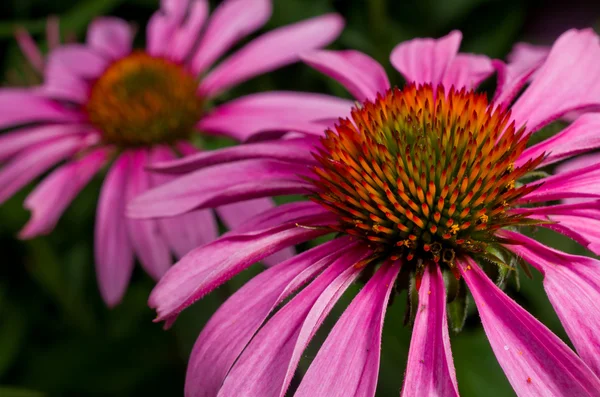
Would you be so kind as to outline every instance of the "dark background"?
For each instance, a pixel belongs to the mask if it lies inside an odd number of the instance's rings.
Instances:
[[[0,397],[74,396],[176,396],[182,394],[187,355],[200,329],[224,297],[261,269],[258,265],[241,275],[185,312],[169,332],[152,322],[154,314],[145,304],[153,283],[139,268],[135,270],[131,285],[122,304],[111,310],[105,309],[97,290],[93,265],[93,219],[101,180],[100,176],[78,197],[50,236],[20,242],[14,237],[29,216],[21,206],[29,187],[0,207]],[[390,66],[388,59],[391,49],[401,41],[420,36],[438,37],[459,28],[465,34],[461,50],[481,53],[503,59],[517,40],[548,44],[568,27],[599,26],[600,6],[589,8],[584,1],[554,1],[551,6],[542,1],[510,0],[433,0],[411,1],[377,0],[274,0],[274,15],[263,31],[327,12],[337,11],[347,19],[346,30],[333,47],[358,49],[374,57],[386,67],[393,83],[401,83],[400,77]],[[63,37],[84,38],[87,24],[98,15],[117,15],[138,26],[137,44],[143,48],[145,22],[157,7],[158,0],[3,0],[0,4],[0,80],[4,86],[35,83],[35,76],[22,57],[13,39],[14,27],[24,26],[44,45],[45,18],[49,15],[59,15]],[[451,339],[460,391],[463,396],[514,395],[489,346],[472,304],[465,330]],[[403,327],[404,299],[400,296],[388,310],[384,331],[378,396],[397,396],[401,386],[410,337],[410,328]],[[297,64],[255,79],[229,92],[224,99],[258,91],[277,89],[325,92],[348,96],[339,85],[305,66]],[[536,275],[533,281],[522,276],[521,289],[510,285],[507,292],[566,341],[566,336],[542,289],[540,277]],[[307,352],[300,368],[305,370],[331,325],[356,292],[357,287],[343,298]],[[553,245],[573,252],[575,245],[550,233],[535,230],[536,235]],[[493,90],[492,79],[483,86]]]

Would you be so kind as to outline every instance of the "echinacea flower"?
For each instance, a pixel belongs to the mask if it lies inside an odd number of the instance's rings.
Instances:
[[[598,203],[555,205],[555,200],[571,197],[600,198],[600,167],[597,163],[574,173],[540,177],[539,168],[593,147],[584,143],[591,134],[583,117],[548,140],[527,148],[529,137],[551,121],[570,111],[597,108],[600,89],[600,41],[591,30],[564,32],[539,68],[522,69],[475,55],[457,54],[461,36],[457,31],[439,40],[419,39],[400,44],[391,54],[391,62],[409,83],[403,89],[391,88],[381,65],[357,51],[318,51],[304,56],[306,62],[342,83],[361,103],[321,137],[309,136],[240,146],[161,165],[163,171],[190,173],[139,196],[130,205],[128,214],[138,218],[168,215],[274,194],[306,194],[312,201],[289,203],[264,212],[214,242],[190,252],[165,274],[152,293],[148,303],[157,310],[158,318],[172,324],[179,312],[257,260],[279,249],[333,232],[334,238],[262,272],[233,295],[212,317],[196,341],[188,366],[186,396],[284,396],[305,348],[340,296],[355,281],[367,282],[334,326],[298,386],[295,396],[373,396],[377,383],[382,327],[390,295],[406,288],[419,299],[412,303],[413,330],[402,395],[457,396],[458,390],[448,332],[447,312],[454,329],[460,329],[465,316],[467,287],[472,294],[490,344],[511,385],[519,396],[593,396],[600,390],[600,310],[600,261],[554,250],[521,233],[528,224],[556,229],[593,250],[596,232],[578,226],[590,218],[600,219]],[[496,286],[516,274],[517,265],[528,271],[527,262],[544,275],[544,288],[579,355]],[[472,90],[492,72],[492,63],[498,71],[498,85],[493,102]],[[196,188],[197,180],[214,180],[209,191]],[[534,71],[535,79],[517,96]]]
[[[53,49],[45,61],[23,34],[20,40],[29,57],[44,74],[43,85],[27,89],[0,89],[0,129],[13,129],[0,137],[0,202],[4,201],[35,178],[63,162],[42,181],[25,200],[25,205],[32,213],[31,219],[21,232],[19,237],[28,238],[50,232],[63,212],[86,184],[107,164],[111,164],[99,195],[95,229],[95,255],[100,292],[108,305],[118,304],[126,289],[136,255],[147,272],[158,280],[172,263],[171,251],[180,257],[192,248],[217,238],[217,224],[211,211],[205,211],[158,221],[127,220],[124,215],[125,201],[171,178],[148,174],[144,168],[153,162],[167,160],[198,151],[190,142],[197,131],[226,135],[242,141],[257,131],[284,131],[290,128],[302,130],[307,118],[301,112],[317,113],[316,117],[331,118],[347,106],[347,102],[327,96],[289,92],[268,92],[244,97],[211,110],[208,103],[229,88],[255,76],[298,61],[300,52],[319,48],[333,41],[341,31],[344,21],[336,14],[324,15],[268,32],[251,41],[211,68],[234,44],[261,27],[271,15],[271,0],[226,0],[217,7],[209,18],[208,0],[162,0],[161,9],[151,17],[147,27],[146,49],[132,49],[133,33],[127,22],[116,18],[99,18],[90,25],[85,44],[64,45]],[[220,207],[216,210],[226,225],[234,227],[249,216],[273,206],[268,198]],[[293,254],[285,250],[272,259],[277,261]],[[288,114],[291,108],[298,115],[274,119],[273,115]],[[261,117],[269,120],[261,124]]]

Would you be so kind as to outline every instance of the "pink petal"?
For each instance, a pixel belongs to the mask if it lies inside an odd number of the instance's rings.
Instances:
[[[126,224],[132,246],[143,267],[154,279],[158,280],[167,271],[171,264],[171,256],[165,240],[162,236],[158,222],[154,220],[142,220],[128,219]],[[130,150],[130,164],[128,174],[128,180],[125,191],[126,203],[139,195],[147,191],[150,186],[150,177],[145,168],[149,160],[149,155],[144,148],[137,150]]]
[[[538,63],[539,60],[547,57],[550,51],[551,47],[534,45],[527,43],[517,43],[507,57],[508,61],[512,64],[533,64]]]
[[[272,10],[271,1],[267,0],[228,0],[221,3],[213,13],[209,21],[204,34],[196,51],[196,55],[192,58],[192,71],[199,74],[205,71],[211,64],[225,53],[233,44],[260,28],[267,22],[271,15]]]
[[[300,217],[313,216],[316,214],[326,215],[327,213],[321,206],[311,201],[298,201],[274,207],[267,211],[259,214],[252,218],[248,219],[237,226],[233,234],[237,234],[241,233],[246,234],[251,233],[259,229],[269,228],[281,225],[283,223],[289,222]]]
[[[322,134],[326,128],[310,123],[316,121],[330,121],[332,125],[338,118],[348,116],[353,102],[326,95],[295,92],[269,92],[249,95],[229,102],[216,108],[210,113],[201,119],[198,125],[199,130],[230,136],[240,141],[245,141],[258,132],[271,131],[288,131],[311,132],[316,128],[318,133]]]
[[[120,302],[126,290],[134,264],[134,254],[127,228],[127,221],[124,215],[125,202],[124,197],[128,182],[128,176],[132,160],[130,153],[126,152],[119,156],[108,172],[101,190],[98,202],[95,227],[95,245],[96,271],[101,294],[107,305],[114,306]]]
[[[346,241],[347,247],[338,250],[336,256],[328,258],[331,263],[320,275],[272,317],[251,341],[228,374],[218,395],[223,396],[283,396],[294,374],[299,361],[308,344],[338,299],[360,274],[361,269],[353,266],[371,252],[362,245]]]
[[[187,19],[184,24],[177,29],[175,34],[173,47],[169,51],[169,57],[177,61],[182,61],[188,58],[193,47],[199,38],[200,32],[209,14],[209,3],[205,0],[194,0],[191,5]]]
[[[149,300],[149,305],[157,310],[159,320],[167,320],[167,325],[171,324],[179,312],[196,301],[233,276],[263,258],[286,247],[302,242],[327,233],[325,229],[309,227],[326,224],[331,221],[331,216],[314,206],[315,210],[313,214],[303,214],[299,217],[277,223],[275,218],[276,226],[265,227],[247,232],[231,232],[211,243],[190,252],[168,271],[153,290]],[[289,204],[273,209],[280,211],[282,207],[290,209],[296,204]],[[307,227],[297,227],[298,223]]]
[[[600,254],[600,202],[587,200],[582,202],[573,204],[550,205],[543,207],[524,207],[518,210],[513,210],[512,213],[528,213],[530,218],[553,221],[554,223],[539,225],[541,226],[559,232],[576,241],[596,254]]]
[[[549,48],[543,47],[538,47],[523,43],[518,43],[508,57],[509,63],[507,64],[497,60],[493,63],[498,72],[498,81],[494,99],[494,103],[508,107],[514,98],[525,84],[543,64],[547,57],[549,52]]]
[[[169,51],[173,44],[173,40],[176,33],[184,18],[186,9],[188,8],[189,0],[162,0],[160,9],[153,14],[150,19],[146,28],[147,43],[146,50],[149,54],[156,56],[162,56]]]
[[[189,0],[161,0],[160,2],[161,10],[163,11],[173,19],[176,21],[181,22],[184,17],[189,5]],[[192,0],[195,1],[199,0]]]
[[[107,153],[105,149],[97,149],[78,160],[72,161],[58,168],[47,177],[29,194],[24,203],[25,208],[31,211],[31,218],[18,236],[25,239],[48,233],[54,228],[60,217],[72,201],[107,161]]]
[[[598,255],[600,255],[600,219],[596,219],[590,218],[586,215],[581,215],[574,213],[571,215],[555,215],[548,217],[553,221],[558,222],[558,225],[578,234],[588,241],[587,248]],[[600,208],[600,202],[595,204]],[[581,244],[585,246],[587,244]]]
[[[458,390],[448,331],[446,312],[446,294],[443,277],[439,265],[431,266],[424,272],[421,286],[419,290],[419,308],[417,312],[413,328],[404,383],[401,395],[407,397],[420,395],[437,396],[458,396]]]
[[[147,40],[146,45],[146,52],[151,55],[162,57],[168,48],[169,40],[175,32],[176,26],[170,22],[168,17],[159,10],[150,17],[146,30],[146,36]]]
[[[3,133],[0,137],[0,162],[4,161],[24,150],[35,145],[52,141],[58,138],[66,137],[70,135],[83,134],[88,133],[87,127],[71,124],[49,124],[27,128],[22,128],[10,133]]]
[[[109,60],[86,46],[79,44],[71,44],[69,45],[64,45],[52,51],[49,55],[48,62],[56,67],[61,67],[69,72],[86,79],[93,79],[99,77],[109,64]],[[47,74],[46,79],[54,79],[54,74]]]
[[[0,107],[2,111],[0,114],[0,130],[18,125],[39,122],[75,122],[83,119],[82,115],[65,109],[60,105],[54,101],[36,95],[33,90],[21,89],[0,89]]]
[[[600,381],[574,352],[547,328],[500,290],[470,258],[466,263],[459,264],[459,268],[473,296],[479,312],[484,329],[499,363],[516,393],[520,396],[554,395],[559,396],[595,396],[600,388]]]
[[[246,160],[237,162],[201,169],[178,178],[149,191],[132,201],[128,207],[128,216],[135,218],[146,218],[179,215],[195,209],[214,207],[240,201],[281,194],[305,193],[310,184],[301,180],[300,175],[306,175],[309,168],[301,164],[297,165],[271,160]]]
[[[570,30],[560,36],[553,46],[545,62],[528,88],[512,107],[512,115],[517,125],[527,125],[527,131],[536,131],[545,125],[570,111],[591,107],[600,107],[600,70],[596,61],[600,58],[600,45],[598,36],[590,29],[581,31]]]
[[[271,198],[267,197],[220,206],[216,209],[219,216],[228,229],[235,230],[241,224],[247,220],[265,211],[274,207],[275,205]],[[272,266],[284,261],[295,255],[295,251],[292,247],[288,247],[270,256],[263,259],[263,263],[268,266]]]
[[[199,91],[203,97],[213,97],[230,87],[256,76],[298,61],[300,53],[326,46],[338,37],[344,25],[343,19],[338,14],[326,14],[277,29],[264,34],[249,43],[215,67],[200,84]]]
[[[458,52],[462,37],[461,31],[454,31],[439,39],[419,38],[404,42],[396,46],[389,57],[392,64],[405,78],[409,82],[420,84],[428,83],[435,87],[442,81],[446,72],[454,60]]]
[[[51,99],[62,100],[82,104],[87,101],[89,93],[89,81],[75,74],[67,67],[65,67],[64,62],[58,57],[51,57],[48,60],[46,68],[44,72],[44,82],[39,90],[39,94]]]
[[[362,102],[366,99],[373,100],[377,98],[378,94],[383,95],[391,87],[386,73],[384,69],[377,61],[365,54],[358,51],[351,50],[341,51],[333,51],[321,50],[303,54],[302,59],[305,63],[342,84],[356,99]],[[339,113],[339,117],[343,117],[347,116],[348,110]]]
[[[596,149],[600,147],[600,113],[589,113],[581,116],[573,123],[557,134],[537,144],[526,149],[516,163],[517,166],[521,165],[529,159],[535,158],[544,153],[548,155],[539,166],[540,167],[586,152]]]
[[[66,159],[74,154],[82,146],[83,140],[78,136],[67,137],[49,143],[41,144],[31,147],[13,158],[10,162],[0,168],[0,203],[5,201],[27,184],[61,161]]]
[[[465,87],[468,89],[475,89],[483,81],[494,73],[494,68],[491,61],[487,56],[468,54],[457,54],[445,72],[442,79],[442,83],[446,89],[452,86],[458,89]]]
[[[522,245],[506,246],[521,256],[544,275],[544,288],[569,337],[575,346],[580,356],[596,374],[600,376],[600,336],[598,332],[600,325],[600,313],[597,306],[600,301],[600,280],[598,276],[600,269],[600,261],[592,258],[567,254],[543,245],[536,241],[520,234],[511,232],[506,235],[522,243]]]
[[[162,172],[172,174],[184,174],[209,166],[242,160],[257,158],[267,158],[291,162],[310,164],[315,161],[312,152],[318,143],[318,138],[309,136],[305,137],[283,140],[279,140],[232,146],[217,150],[200,152],[183,157],[172,161],[158,162],[152,165],[152,169]],[[0,145],[0,155],[2,149]],[[2,139],[0,136],[0,143]]]
[[[132,30],[127,22],[119,18],[109,17],[101,17],[94,20],[89,27],[87,34],[87,43],[93,49],[113,59],[117,59],[125,56],[131,51],[133,39],[133,34]]]
[[[254,277],[224,303],[212,317],[202,331],[194,346],[188,365],[186,378],[185,395],[189,397],[210,396],[216,395],[231,367],[269,315],[284,299],[334,261],[336,255],[349,244],[348,238],[339,238],[304,252],[285,262],[271,268]]]
[[[567,173],[576,170],[586,168],[595,164],[600,164],[600,154],[596,153],[586,155],[581,156],[571,159],[559,165],[555,169],[555,173]]]
[[[31,36],[27,30],[22,28],[17,28],[15,32],[15,38],[20,49],[23,54],[31,65],[37,72],[42,73],[44,68],[45,62],[44,57],[40,51],[36,43]]]
[[[157,221],[163,237],[174,252],[180,258],[193,249],[216,239],[218,235],[218,227],[212,211],[207,209],[184,214],[179,216],[158,219]],[[175,158],[169,147],[157,147],[153,154],[153,161],[163,161]],[[154,173],[150,173],[151,180],[154,188],[155,187],[173,180],[173,176]]]
[[[541,185],[537,189],[523,197],[520,201],[533,203],[536,202],[558,200],[565,198],[600,198],[600,162],[586,167],[547,177],[531,183],[530,185]]]
[[[344,312],[326,339],[304,377],[295,395],[299,397],[308,396],[374,396],[378,377],[381,343],[381,335],[385,313],[391,291],[401,265],[397,262],[384,264],[377,271]]]

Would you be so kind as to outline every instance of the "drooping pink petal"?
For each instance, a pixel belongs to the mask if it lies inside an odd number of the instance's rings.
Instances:
[[[307,175],[308,166],[281,162],[281,161],[258,159],[260,160],[247,160],[210,167],[196,171],[178,178],[153,189],[133,200],[128,207],[128,216],[136,218],[145,218],[180,215],[195,209],[214,207],[240,201],[282,194],[304,193],[311,185],[301,179],[300,175]]]
[[[42,73],[45,64],[45,60],[36,43],[31,36],[27,30],[23,28],[17,28],[15,31],[15,38],[20,49],[23,54],[31,65],[37,72]]]
[[[483,55],[465,54],[457,54],[454,59],[450,64],[444,74],[441,82],[447,90],[451,85],[458,89],[465,87],[468,89],[475,89],[482,82],[494,73],[494,68],[491,59]]]
[[[571,111],[589,108],[600,108],[600,70],[597,66],[597,60],[600,56],[600,38],[589,28],[588,30],[570,30],[559,37],[552,47],[546,60],[537,73],[530,85],[512,107],[512,115],[517,125],[526,125],[529,132],[538,131],[541,127]]]
[[[375,395],[379,366],[381,343],[381,335],[384,317],[391,291],[400,268],[400,262],[383,264],[354,299],[333,328],[305,375],[295,395],[299,397],[330,396],[335,395],[361,397],[371,397]]]
[[[249,95],[229,102],[216,108],[200,120],[197,127],[202,131],[226,135],[241,141],[246,141],[258,132],[281,131],[279,132],[295,131],[309,133],[316,129],[317,133],[322,134],[325,129],[321,124],[314,125],[314,121],[324,121],[333,123],[340,117],[347,117],[353,105],[351,101],[320,94],[288,92],[269,92]]]
[[[64,45],[52,51],[48,57],[48,63],[53,65],[58,68],[63,68],[70,73],[74,74],[82,78],[93,79],[101,75],[109,63],[109,59],[87,46],[80,44],[71,44],[69,45]],[[47,74],[47,79],[52,79],[56,76],[52,74]]]
[[[100,292],[107,305],[114,306],[120,302],[124,294],[130,278],[134,263],[134,253],[128,233],[124,213],[125,202],[124,197],[130,168],[131,156],[127,151],[119,156],[108,172],[100,192],[96,216],[95,229],[95,244],[94,242],[96,265],[96,271]]]
[[[24,89],[2,89],[0,92],[0,107],[2,111],[0,114],[0,130],[18,125],[39,122],[76,122],[83,119],[82,115],[64,108],[60,105],[53,101],[35,94],[34,90]]]
[[[306,53],[301,56],[302,60],[310,66],[330,77],[334,79],[344,86],[357,100],[362,101],[366,99],[375,100],[378,94],[382,95],[391,87],[385,70],[376,60],[361,52],[352,50],[340,51],[333,51],[321,50]],[[348,110],[339,114],[339,117],[346,117]]]
[[[256,76],[298,61],[301,53],[326,46],[338,37],[344,25],[343,19],[337,14],[326,14],[267,32],[249,43],[215,67],[201,82],[199,92],[206,97],[212,97],[232,86]]]
[[[126,223],[130,241],[134,250],[142,265],[151,277],[157,280],[167,271],[171,264],[171,258],[169,250],[156,220],[149,220],[127,219]],[[130,150],[130,164],[128,172],[128,180],[125,192],[125,198],[127,202],[147,191],[150,186],[150,177],[145,169],[146,166],[149,161],[149,153],[144,149]]]
[[[157,219],[161,234],[175,254],[180,258],[193,249],[216,239],[218,235],[218,226],[212,211],[208,209],[204,210],[195,211],[178,216]],[[152,161],[165,161],[175,158],[170,148],[166,147],[158,147],[154,150]],[[173,176],[155,173],[149,173],[153,187],[155,187],[173,180]]]
[[[458,31],[452,31],[446,36],[439,39],[421,38],[410,40],[397,45],[393,50],[390,56],[390,60],[392,64],[404,77],[409,82],[420,84],[428,83],[433,85],[434,87],[441,83],[446,72],[456,57],[462,38],[462,34]]]
[[[109,17],[101,17],[96,19],[91,23],[87,33],[87,43],[90,47],[99,52],[112,59],[117,59],[125,56],[131,51],[133,39],[133,33],[131,28],[127,22],[119,18]]]
[[[202,331],[195,344],[189,361],[186,378],[185,393],[187,397],[216,396],[218,391],[231,367],[263,323],[278,304],[335,260],[337,255],[352,244],[347,238],[339,238],[318,246],[267,270],[253,278],[223,304],[211,318]]]
[[[211,243],[190,252],[168,271],[153,290],[149,300],[149,305],[157,310],[158,320],[167,320],[167,325],[173,321],[179,312],[252,264],[281,249],[327,233],[327,229],[310,227],[326,225],[332,221],[332,216],[319,208],[314,207],[313,213],[292,218],[278,223],[276,219],[270,220],[278,225],[265,227],[247,232],[231,232]],[[273,209],[281,212],[282,207],[291,210],[296,204],[289,204]],[[290,218],[289,214],[285,214],[285,218]]]
[[[290,162],[294,162],[306,164],[313,164],[315,161],[311,153],[315,148],[318,143],[318,138],[311,136],[298,138],[245,144],[233,146],[217,150],[198,152],[173,161],[158,162],[152,165],[152,169],[162,173],[177,174],[183,174],[191,172],[201,168],[236,161],[257,158],[268,158]],[[0,145],[0,154],[2,149]]]
[[[443,277],[439,265],[431,266],[424,273],[419,292],[419,302],[411,339],[410,348],[401,396],[409,397],[418,395],[437,396],[458,396],[458,389],[449,338],[446,311],[446,294]]]
[[[523,43],[520,43],[514,46],[512,53],[508,56],[508,64],[498,60],[494,60],[493,64],[498,73],[498,81],[496,91],[494,97],[494,102],[499,105],[508,106],[526,83],[529,80],[534,76],[536,71],[542,66],[548,55],[550,49],[545,47],[538,47]]]
[[[301,357],[308,344],[338,299],[359,275],[362,269],[353,266],[372,252],[365,246],[359,243],[348,244],[349,246],[338,251],[336,256],[329,259],[331,263],[321,274],[280,310],[264,325],[243,352],[227,376],[218,394],[223,397],[243,395],[248,396],[284,396]]]
[[[107,161],[107,150],[102,148],[94,150],[82,158],[68,163],[55,170],[47,177],[29,194],[24,203],[25,208],[31,211],[31,218],[19,234],[19,237],[25,239],[48,233],[54,228],[58,220],[75,197]]]
[[[233,44],[260,28],[267,22],[271,15],[272,10],[271,1],[267,0],[228,0],[221,3],[212,14],[209,20],[204,34],[193,58],[191,65],[193,72],[199,74],[203,72],[228,50]]]
[[[484,329],[499,363],[516,393],[520,396],[556,395],[561,396],[594,396],[600,389],[600,381],[579,357],[563,342],[547,328],[500,290],[487,276],[474,261],[468,258],[465,263],[460,263],[459,268],[475,300]]]
[[[536,189],[519,200],[525,202],[536,202],[558,200],[566,198],[600,198],[600,163],[596,163],[586,167],[550,176],[531,183],[531,185],[541,185]]]
[[[217,213],[228,229],[235,230],[238,226],[242,224],[247,220],[269,209],[273,208],[275,204],[271,198],[265,197],[226,205],[216,208]],[[288,247],[263,259],[262,262],[268,266],[273,266],[286,260],[295,255],[294,247]]]
[[[544,287],[548,296],[566,331],[580,356],[595,373],[600,377],[600,336],[598,332],[600,325],[600,313],[597,308],[600,297],[600,280],[598,276],[600,269],[600,261],[592,258],[567,254],[543,245],[535,240],[518,233],[508,232],[507,236],[523,244],[506,247],[521,256],[544,275]]]
[[[177,61],[182,61],[188,58],[193,47],[199,37],[200,31],[204,24],[209,13],[209,5],[207,0],[194,0],[190,7],[189,14],[186,19],[185,23],[176,30],[173,45],[169,50],[169,57]]]
[[[22,152],[16,156],[8,163],[0,168],[0,203],[5,201],[27,184],[61,161],[66,159],[75,153],[82,146],[83,141],[80,137],[74,136],[68,136],[49,143],[36,145]]]
[[[600,147],[600,113],[589,113],[583,115],[578,118],[570,125],[555,135],[541,142],[526,149],[516,163],[517,167],[521,165],[529,159],[533,159],[546,152],[547,156],[539,166],[540,167],[586,152],[596,149]]]
[[[49,124],[27,128],[22,128],[15,131],[0,135],[0,162],[4,161],[24,150],[35,145],[52,141],[56,139],[72,135],[89,133],[88,127],[75,124]]]

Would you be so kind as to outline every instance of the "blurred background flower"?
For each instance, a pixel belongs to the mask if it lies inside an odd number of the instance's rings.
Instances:
[[[111,310],[105,308],[97,292],[93,264],[93,237],[95,205],[102,180],[96,178],[82,192],[66,212],[52,235],[23,242],[14,238],[30,215],[21,205],[33,186],[17,194],[0,208],[0,247],[3,257],[0,267],[0,386],[0,396],[94,396],[181,395],[187,358],[199,331],[224,298],[261,270],[256,266],[238,276],[180,316],[172,331],[164,332],[160,325],[152,323],[153,313],[145,304],[154,281],[139,269],[134,270],[131,286],[120,305]],[[459,28],[464,36],[461,50],[503,59],[517,41],[527,39],[537,44],[549,44],[568,27],[598,26],[600,16],[597,8],[575,7],[572,2],[560,1],[547,8],[540,0],[449,0],[445,1],[341,0],[274,0],[273,17],[257,34],[322,13],[339,12],[346,20],[346,28],[334,48],[352,48],[366,52],[392,71],[388,58],[389,52],[398,42],[419,36],[438,37]],[[94,18],[103,15],[114,15],[129,21],[139,29],[135,45],[143,47],[145,24],[158,6],[158,0],[5,0],[0,5],[1,84],[8,86],[37,83],[37,74],[21,53],[13,37],[17,26],[27,29],[46,49],[54,39],[46,40],[47,17],[53,15],[60,17],[61,41],[84,40],[87,26]],[[513,395],[511,388],[495,358],[484,334],[477,314],[472,306],[462,334],[450,335],[461,395]],[[218,98],[222,101],[255,92],[277,89],[322,92],[350,98],[341,86],[304,65],[296,64],[244,83]],[[383,346],[378,395],[395,397],[400,391],[410,339],[410,328],[403,327],[400,315],[388,317],[383,330]],[[526,282],[518,291],[512,287],[506,292],[562,338],[569,341],[539,282]],[[342,298],[300,364],[304,372],[335,320],[357,291],[353,286]],[[539,230],[535,236],[567,251],[577,253],[576,244],[551,232]],[[212,139],[205,143],[212,149],[230,144],[228,139]],[[389,310],[404,311],[402,299],[397,299]],[[546,136],[558,131],[549,126]],[[571,12],[574,8],[585,9],[582,13]],[[220,1],[210,1],[215,7]]]

